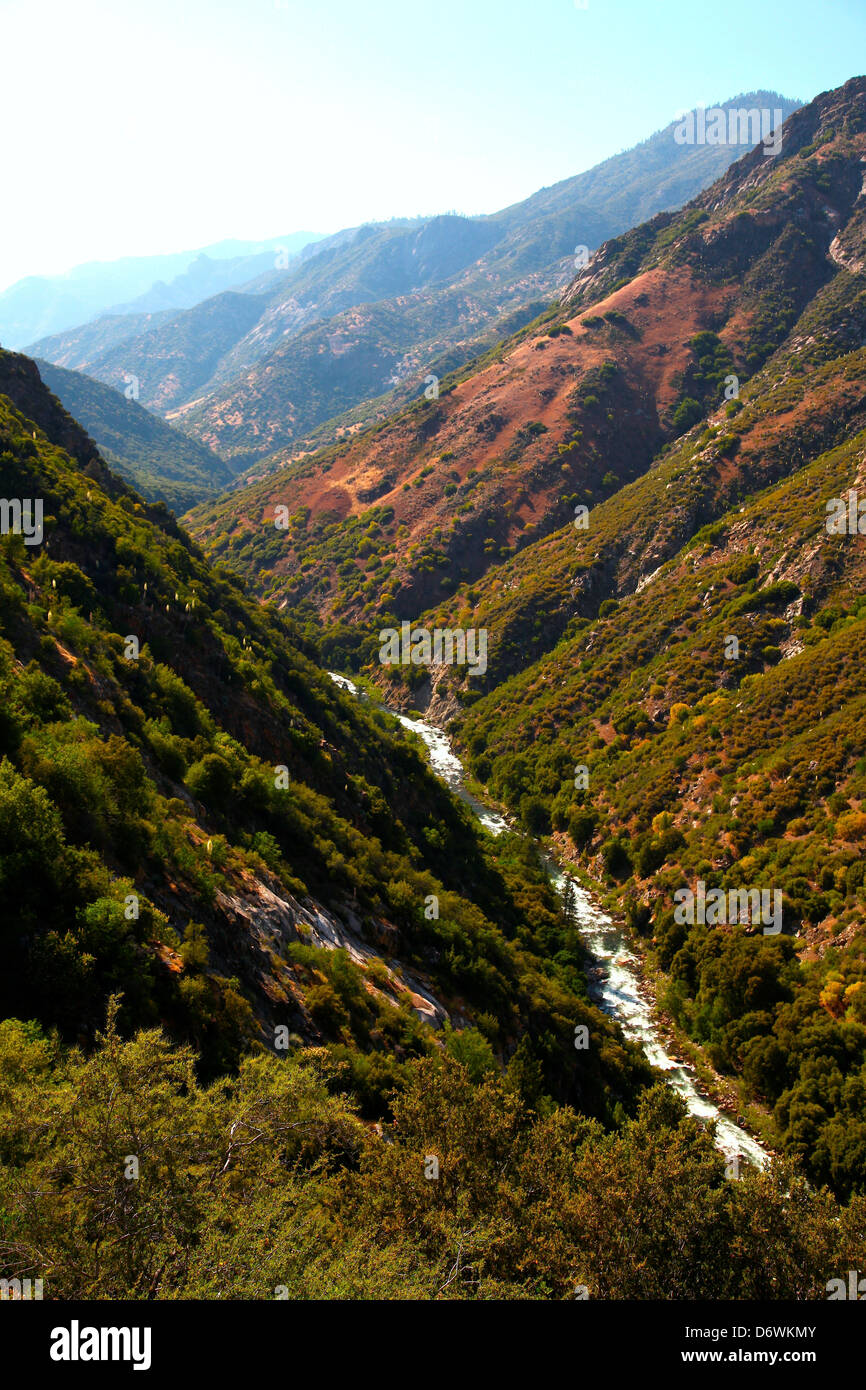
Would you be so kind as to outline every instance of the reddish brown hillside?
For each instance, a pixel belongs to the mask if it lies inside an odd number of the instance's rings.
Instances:
[[[298,574],[317,520],[329,525],[368,514],[372,506],[393,508],[393,518],[375,553],[374,570],[390,575],[379,591],[386,604],[389,593],[399,611],[419,611],[443,595],[442,571],[475,579],[490,561],[563,523],[576,501],[594,502],[644,471],[665,437],[663,423],[677,397],[677,382],[690,357],[689,341],[700,330],[723,317],[734,290],[702,283],[685,267],[671,272],[655,270],[641,276],[568,321],[555,337],[543,332],[517,343],[500,361],[494,361],[434,401],[377,432],[360,434],[322,460],[288,462],[284,470],[234,499],[233,537],[273,527],[276,506],[310,513],[301,533],[281,534],[283,544],[271,567],[281,590],[290,581],[293,597],[313,597],[322,613],[359,614],[369,599],[363,590],[347,595],[336,582],[322,583],[335,565],[327,555],[310,569],[308,580]],[[575,392],[606,364],[616,365],[604,400],[586,407]],[[432,551],[436,554],[432,570],[411,563]]]
[[[444,385],[438,400],[423,401],[391,421],[306,458],[289,458],[278,473],[190,515],[193,529],[207,547],[246,574],[260,593],[290,604],[309,601],[321,617],[369,623],[382,611],[410,618],[450,596],[464,582],[474,583],[493,566],[569,521],[577,504],[594,507],[646,472],[667,442],[731,402],[727,392],[757,374],[795,329],[812,338],[823,320],[820,293],[862,260],[866,132],[866,83],[859,79],[789,118],[779,158],[751,151],[681,213],[664,214],[605,244],[565,293],[563,303]],[[841,344],[857,332],[841,283],[831,315]],[[283,506],[293,518],[289,529],[275,529],[275,508]]]

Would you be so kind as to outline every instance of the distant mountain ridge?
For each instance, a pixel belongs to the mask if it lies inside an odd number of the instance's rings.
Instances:
[[[109,262],[87,262],[59,275],[25,277],[0,292],[0,345],[14,349],[34,339],[66,330],[105,313],[173,311],[188,307],[209,295],[245,282],[266,270],[280,252],[287,258],[297,256],[318,234],[298,232],[259,241],[222,241],[200,249],[153,256],[128,257]]]
[[[311,434],[338,416],[360,410],[364,418],[384,418],[398,404],[422,393],[427,375],[440,376],[487,348],[495,325],[533,305],[524,322],[568,282],[578,248],[590,250],[649,215],[679,205],[711,182],[743,151],[743,145],[681,145],[674,139],[675,121],[640,145],[494,214],[470,218],[451,215],[363,226],[320,241],[282,275],[270,271],[244,288],[265,297],[260,314],[239,332],[241,315],[221,326],[227,304],[207,309],[207,329],[201,334],[202,304],[173,318],[137,321],[124,339],[122,322],[101,323],[31,345],[32,354],[81,370],[116,387],[130,371],[142,381],[142,401],[241,467],[255,465],[280,450],[298,451]],[[786,116],[799,104],[769,92],[756,92],[722,103],[723,108],[780,109]],[[177,380],[177,350],[183,341],[186,381]]]
[[[149,501],[162,501],[179,514],[230,486],[234,477],[233,469],[203,444],[180,433],[127,395],[77,372],[72,372],[43,361],[36,361],[42,380],[73,418],[83,425],[112,469],[132,484]]]
[[[798,151],[811,143],[816,117],[811,106],[789,117],[782,157],[765,158],[760,148],[749,152],[680,212],[663,214],[606,242],[548,310],[481,358],[441,380],[438,399],[417,400],[386,422],[301,459],[277,456],[285,465],[238,493],[206,504],[188,520],[195,534],[267,594],[295,606],[308,603],[319,618],[359,624],[379,612],[410,619],[567,523],[576,503],[596,506],[644,473],[662,448],[696,421],[722,366],[745,382],[768,359],[810,297],[838,268],[829,253],[836,225],[858,225],[851,208],[859,190],[859,163],[847,153],[838,186],[829,180],[831,165],[797,197],[781,193],[775,180],[820,174]],[[266,523],[279,503],[288,507],[293,525],[281,534]],[[795,247],[781,223],[790,197],[797,204]],[[822,210],[832,202],[836,223]]]

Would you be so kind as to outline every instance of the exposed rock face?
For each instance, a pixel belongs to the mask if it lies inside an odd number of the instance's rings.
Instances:
[[[388,706],[408,716],[415,712],[421,713],[431,723],[444,729],[450,721],[460,713],[461,709],[456,690],[449,678],[450,667],[446,665],[431,666],[428,678],[420,685],[411,690],[398,679],[391,677],[377,681],[383,692]]]
[[[344,949],[355,964],[362,966],[377,959],[388,968],[395,997],[408,991],[416,1014],[437,1029],[450,1020],[449,1012],[418,975],[390,955],[401,944],[398,928],[380,918],[363,923],[347,903],[339,917],[311,898],[301,901],[284,890],[278,891],[262,878],[247,872],[241,889],[233,893],[217,892],[216,904],[231,938],[235,952],[242,953],[262,997],[271,1000],[275,1006],[273,1016],[260,1015],[263,1039],[270,1044],[274,1023],[285,1022],[286,1005],[295,998],[292,967],[285,957],[286,946],[297,941],[328,950]],[[316,1029],[305,1013],[299,1024],[296,1011],[291,1020],[304,1034],[316,1035]],[[366,938],[372,938],[381,949],[375,949]]]

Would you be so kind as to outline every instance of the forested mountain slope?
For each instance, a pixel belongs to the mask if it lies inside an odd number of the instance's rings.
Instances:
[[[82,374],[38,360],[40,376],[74,418],[84,426],[97,444],[106,462],[139,490],[148,501],[163,501],[178,514],[231,485],[234,471],[220,458],[205,446],[174,429],[126,394]]]
[[[768,173],[751,157],[708,196],[708,218],[675,254],[700,269],[702,285],[725,284],[725,247],[743,277],[733,314],[694,344],[693,365],[680,386],[693,427],[659,453],[648,473],[588,510],[586,530],[571,524],[490,572],[471,590],[423,617],[428,625],[460,623],[489,631],[488,672],[467,682],[457,670],[438,672],[433,709],[467,706],[454,725],[477,777],[536,833],[554,833],[565,853],[607,881],[667,979],[665,1004],[716,1065],[773,1109],[775,1140],[796,1155],[812,1178],[846,1192],[861,1185],[866,1158],[863,1099],[866,1076],[866,938],[863,933],[866,735],[860,658],[866,627],[866,555],[861,505],[866,485],[866,293],[863,176],[866,133],[866,82],[860,78],[795,115],[786,129],[790,163]],[[778,892],[783,930],[766,935],[759,921],[690,923],[675,914],[679,893],[706,889]],[[616,246],[574,286],[565,314],[619,275],[631,248]],[[665,260],[657,239],[645,240],[633,283],[646,283]],[[724,400],[724,378],[740,370],[746,379],[737,399]],[[748,210],[732,210],[727,195],[745,190]]]
[[[61,409],[26,358],[0,355],[0,492],[44,502],[42,547],[12,533],[0,540],[0,871],[4,900],[0,1040],[0,1271],[7,1278],[41,1277],[47,1298],[326,1297],[431,1298],[825,1298],[828,1281],[863,1259],[866,1213],[862,1197],[842,1206],[789,1167],[735,1172],[667,1086],[646,1089],[648,1065],[587,999],[581,947],[525,840],[487,840],[388,719],[340,695],[292,624],[247,597],[228,571],[212,570],[164,508],[149,506],[107,470],[89,438]]]
[[[212,1071],[257,1041],[272,1049],[279,1024],[302,1040],[351,1045],[350,1066],[368,1079],[369,1105],[380,1110],[401,1058],[433,1048],[430,1026],[479,1018],[505,1061],[535,1020],[529,1051],[557,1089],[606,1114],[647,1071],[587,1000],[579,948],[530,852],[482,841],[448,791],[390,722],[349,701],[314,662],[315,652],[284,619],[248,600],[232,575],[211,569],[164,508],[148,506],[107,470],[91,442],[48,393],[28,358],[1,356],[0,493],[43,501],[45,538],[39,547],[12,533],[2,540],[2,805],[0,839],[5,883],[3,1011],[59,1028],[63,1037],[88,1039],[103,1020],[109,992],[123,991],[123,1030],[163,1020],[177,1036],[195,1039]],[[567,1049],[576,1011],[606,1037],[591,1066],[579,1069]]]
[[[863,934],[866,768],[860,650],[866,623],[858,491],[864,487],[866,81],[858,79],[793,116],[779,157],[749,154],[694,204],[608,242],[559,303],[400,418],[210,508],[200,531],[211,560],[161,504],[148,503],[118,477],[25,358],[0,353],[0,940],[0,1276],[43,1276],[48,1298],[818,1298],[866,1257],[866,939]],[[580,937],[525,835],[486,836],[390,717],[336,689],[323,663],[360,667],[380,683],[379,629],[403,617],[488,631],[490,663],[483,675],[416,669],[390,693],[447,717],[478,782],[621,909],[672,1018],[749,1103],[783,1161],[739,1171],[590,998]],[[677,917],[678,894],[702,888],[779,893],[781,925]],[[40,537],[14,533],[15,499],[43,508]],[[200,370],[178,334],[169,345],[190,382]],[[276,505],[289,506],[289,529],[274,526]],[[212,557],[224,553],[254,590]]]
[[[862,1107],[866,1075],[866,948],[861,854],[866,825],[861,665],[865,559],[859,522],[866,446],[866,80],[859,77],[794,114],[786,124],[781,155],[748,154],[681,213],[661,216],[606,245],[546,319],[455,379],[442,398],[289,473],[282,492],[270,483],[209,507],[199,534],[294,611],[337,618],[324,644],[333,660],[364,667],[379,681],[380,628],[408,617],[426,626],[484,630],[488,637],[488,670],[470,676],[460,668],[397,667],[407,700],[452,723],[478,779],[535,833],[558,835],[562,850],[607,883],[668,978],[666,1005],[714,1063],[772,1109],[774,1141],[796,1154],[812,1177],[846,1192],[861,1185],[866,1154]],[[759,921],[690,924],[674,917],[678,892],[704,888],[779,893],[782,932],[765,934]],[[279,501],[295,505],[287,531],[269,521]],[[378,481],[391,485],[364,510],[356,499]]]

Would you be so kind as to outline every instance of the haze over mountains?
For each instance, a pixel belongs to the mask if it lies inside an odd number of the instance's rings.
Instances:
[[[226,240],[196,250],[164,255],[128,257],[112,262],[93,262],[77,266],[62,275],[27,277],[0,291],[0,344],[17,349],[35,338],[75,326],[98,314],[169,311],[187,307],[209,294],[244,282],[271,265],[278,250],[290,258],[317,239],[316,233],[298,232],[258,242]]]
[[[533,317],[569,279],[578,247],[590,249],[648,216],[684,202],[713,180],[746,147],[733,143],[684,145],[674,140],[675,121],[639,146],[493,215],[469,218],[452,215],[363,226],[322,239],[285,272],[272,268],[243,287],[208,299],[179,314],[114,315],[32,344],[29,351],[58,365],[81,371],[121,390],[131,375],[140,383],[140,401],[242,469],[280,450],[296,451],[324,425],[330,438],[364,418],[381,418],[396,405],[423,392],[428,375],[443,376]],[[793,111],[797,103],[768,92],[755,92],[724,102],[724,109]]]
[[[745,382],[780,344],[817,289],[840,268],[828,251],[859,193],[856,160],[849,162],[838,212],[824,212],[825,190],[816,184],[790,224],[786,207],[763,210],[762,197],[784,202],[774,180],[811,169],[798,152],[811,142],[817,106],[787,121],[782,155],[767,159],[761,147],[745,156],[680,212],[662,214],[604,245],[551,309],[468,367],[443,380],[438,400],[417,400],[386,425],[284,467],[237,496],[229,495],[203,508],[193,520],[196,531],[272,595],[311,603],[321,616],[356,621],[381,610],[408,618],[566,522],[577,502],[596,504],[645,472],[664,445],[701,417],[728,371]],[[288,536],[275,534],[265,523],[280,503],[299,516]],[[366,558],[356,551],[371,526],[376,532]]]

